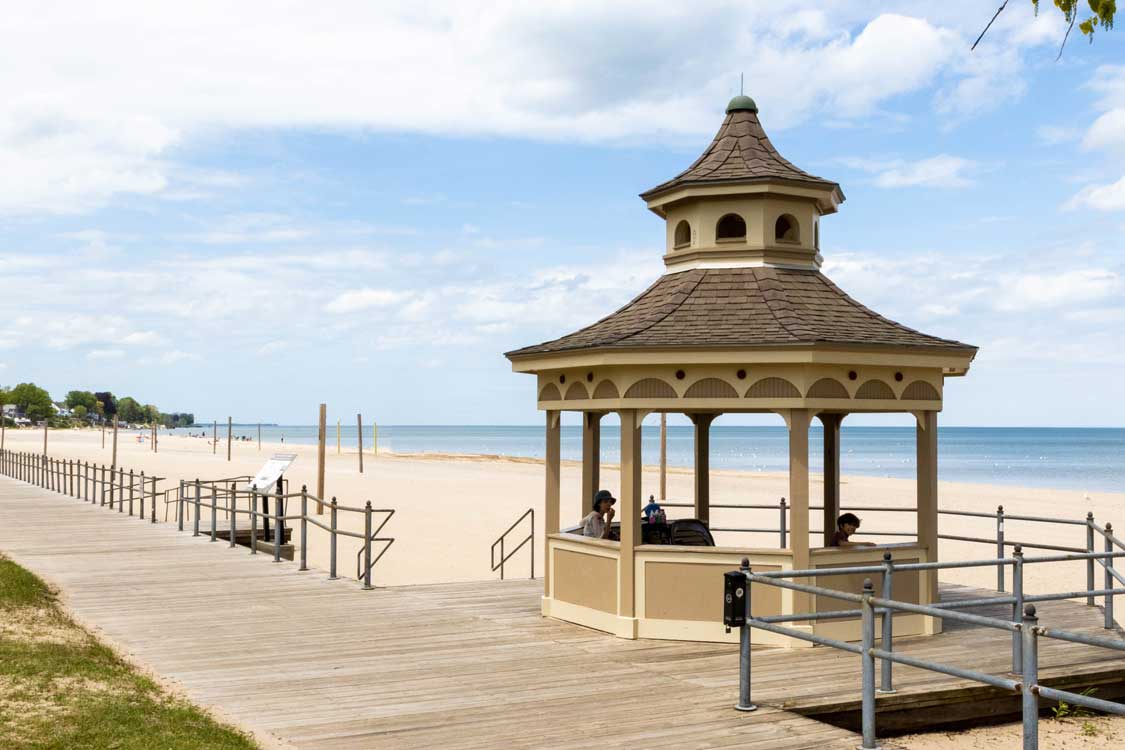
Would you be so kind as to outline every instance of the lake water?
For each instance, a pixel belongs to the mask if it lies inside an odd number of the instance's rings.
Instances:
[[[942,480],[1098,491],[1125,492],[1125,429],[1053,428],[993,428],[939,427],[939,475]],[[456,453],[543,457],[544,448],[542,426],[379,426],[379,448],[404,453]],[[914,429],[909,427],[848,427],[842,427],[841,470],[844,474],[913,478],[915,458]],[[767,472],[787,471],[787,434],[783,426],[714,426],[711,433],[712,468]],[[691,426],[668,426],[668,464],[686,467],[692,466],[693,434]],[[317,426],[270,426],[262,426],[263,441],[316,444]],[[619,459],[619,433],[616,424],[602,426],[602,461],[615,464]],[[581,427],[562,426],[562,458],[581,459]],[[658,463],[659,426],[644,426],[644,462]],[[821,429],[815,425],[810,432],[810,469],[821,470]],[[356,427],[341,427],[341,444],[355,449]],[[257,438],[257,425],[234,425],[234,434]],[[328,443],[333,446],[336,438],[335,425],[329,425]],[[372,433],[365,429],[364,442],[369,448]]]

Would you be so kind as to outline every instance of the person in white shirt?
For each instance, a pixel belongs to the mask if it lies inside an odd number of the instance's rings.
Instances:
[[[594,497],[593,509],[583,520],[583,536],[606,539],[611,539],[612,523],[615,513],[613,506],[617,501],[608,490],[599,490]]]

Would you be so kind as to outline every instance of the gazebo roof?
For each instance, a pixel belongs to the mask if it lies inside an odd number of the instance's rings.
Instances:
[[[976,346],[928,335],[883,317],[854,300],[818,271],[777,267],[749,267],[718,269],[697,269],[664,275],[639,296],[614,313],[585,328],[557,339],[506,353],[511,358],[594,349],[656,349],[753,348],[819,345],[853,345],[975,354]]]
[[[772,181],[779,180],[839,191],[839,184],[810,174],[800,169],[780,155],[770,141],[759,121],[757,106],[749,96],[738,96],[730,101],[724,121],[709,147],[692,165],[675,177],[641,194],[641,198],[646,201],[677,188],[699,185]]]

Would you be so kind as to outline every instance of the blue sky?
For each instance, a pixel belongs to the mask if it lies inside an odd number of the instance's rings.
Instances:
[[[693,3],[449,4],[288,3],[283,14],[267,3],[246,2],[233,11],[218,2],[171,10],[116,3],[8,9],[0,43],[20,63],[0,76],[0,384],[34,380],[60,398],[69,388],[106,389],[204,418],[310,423],[321,400],[343,419],[360,411],[386,424],[535,423],[533,378],[512,374],[501,352],[566,333],[619,307],[662,273],[663,227],[636,196],[684,168],[708,144],[742,73],[776,147],[799,167],[841,182],[848,201],[821,226],[825,272],[860,301],[906,324],[982,347],[971,373],[948,384],[943,424],[1119,426],[1125,421],[1125,239],[1125,31],[1099,33],[1093,45],[1074,37],[1059,62],[1054,61],[1064,28],[1052,7],[1033,18],[1030,2],[1012,3],[974,54],[967,47],[994,10],[975,2],[889,3]]]

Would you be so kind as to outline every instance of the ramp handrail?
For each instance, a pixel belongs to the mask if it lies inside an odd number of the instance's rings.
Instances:
[[[1017,544],[1011,558],[966,561],[894,564],[890,551],[884,554],[883,564],[806,570],[783,570],[753,573],[745,557],[740,570],[745,582],[740,641],[740,678],[738,711],[755,711],[751,698],[751,629],[756,629],[861,655],[861,750],[876,749],[876,693],[894,693],[892,667],[896,663],[967,679],[1014,692],[1022,696],[1023,741],[1025,750],[1037,750],[1039,699],[1058,700],[1104,712],[1125,715],[1125,705],[1038,684],[1038,638],[1050,638],[1125,652],[1125,641],[1039,626],[1034,602],[1081,598],[1104,597],[1104,629],[1114,630],[1113,597],[1125,594],[1125,588],[1114,588],[1114,580],[1125,583],[1125,578],[1115,570],[1114,560],[1125,556],[1125,544],[1112,535],[1112,526],[1099,527],[1091,523],[1087,526],[1104,537],[1104,551],[1025,557]],[[893,616],[894,612],[906,612],[1012,632],[1012,678],[908,656],[894,650]],[[927,605],[893,599],[894,573],[898,572],[991,566],[1012,569],[1013,595]],[[1086,590],[1033,595],[1023,593],[1023,572],[1026,565],[1078,560],[1101,564],[1105,570],[1104,589],[1094,589],[1092,581]],[[829,612],[808,612],[778,616],[754,617],[751,607],[752,584],[766,585],[858,604],[859,608]],[[858,617],[862,620],[862,642],[858,645],[785,626],[781,624]],[[883,596],[875,596],[872,578],[865,579],[861,595],[794,581],[789,579],[854,574],[881,575]],[[1011,620],[965,613],[957,610],[976,606],[1010,604]],[[875,616],[881,618],[880,648],[876,648]],[[881,662],[880,685],[876,688],[875,659]]]
[[[490,550],[490,561],[492,572],[500,570],[500,579],[504,581],[505,573],[505,565],[510,558],[526,545],[530,543],[530,573],[529,578],[534,579],[535,565],[535,519],[534,508],[529,508],[504,532],[492,543]],[[505,544],[507,536],[528,517],[530,517],[530,527],[527,535],[517,545],[509,551],[505,552]],[[496,549],[498,545],[500,549],[499,560],[497,560]]]

